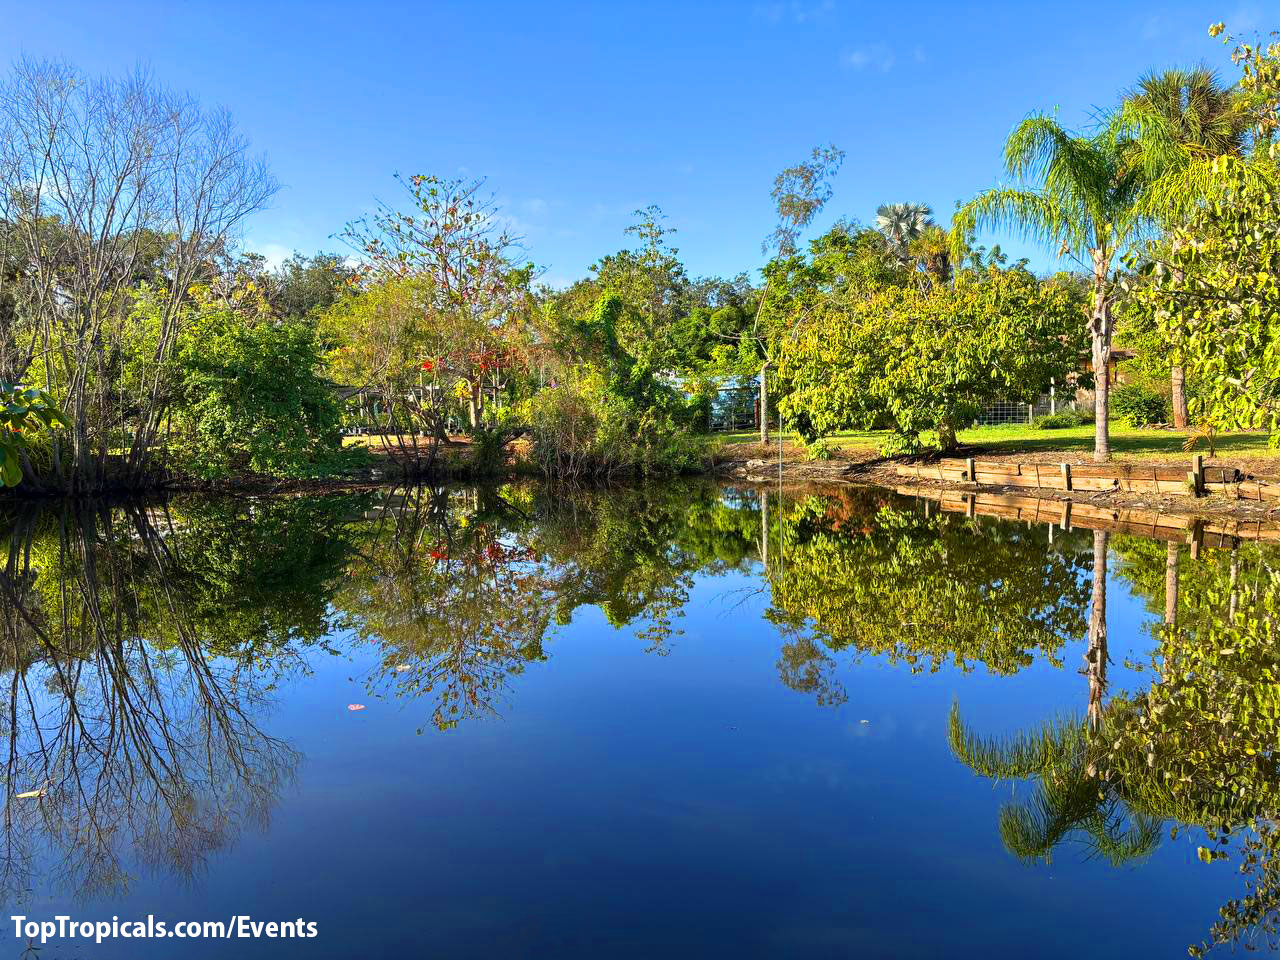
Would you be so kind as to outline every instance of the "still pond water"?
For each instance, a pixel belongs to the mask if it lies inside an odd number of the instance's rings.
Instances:
[[[1193,947],[1219,956],[1248,943],[1268,953],[1280,907],[1274,615],[1280,603],[1280,553],[1253,543],[1200,553],[1150,539],[969,518],[868,488],[804,496],[681,484],[640,491],[562,492],[531,486],[384,491],[307,498],[208,500],[22,512],[5,515],[0,723],[6,803],[0,839],[1,956],[76,957],[1179,957]],[[37,953],[15,935],[9,917],[314,920],[315,940],[51,942]]]

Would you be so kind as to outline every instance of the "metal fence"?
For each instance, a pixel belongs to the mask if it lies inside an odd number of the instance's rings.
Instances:
[[[710,415],[710,429],[714,431],[733,431],[751,429],[758,425],[756,410],[757,390],[751,386],[743,388],[727,388],[717,391],[713,399]]]
[[[995,403],[984,409],[975,421],[975,426],[989,426],[1007,424],[1028,424],[1036,417],[1054,412],[1062,412],[1075,409],[1075,400],[1043,393],[1034,404],[1014,403],[1002,401]]]

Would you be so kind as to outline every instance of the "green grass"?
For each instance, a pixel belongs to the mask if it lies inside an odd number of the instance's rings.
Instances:
[[[1007,453],[1024,452],[1068,452],[1088,454],[1093,451],[1095,428],[1091,425],[1055,430],[1035,430],[1026,425],[1005,425],[960,431],[958,438],[962,444],[980,446],[995,452]],[[1126,460],[1163,459],[1179,459],[1190,456],[1182,450],[1189,431],[1143,429],[1112,422],[1110,430],[1110,440],[1113,457]],[[1218,457],[1278,457],[1280,452],[1270,447],[1268,435],[1263,432],[1220,434],[1215,443]],[[1208,447],[1202,441],[1196,451],[1208,455]]]
[[[835,446],[845,449],[876,449],[887,434],[883,431],[842,431],[831,435],[827,438]],[[758,442],[758,431],[739,431],[735,432],[713,434],[717,438],[729,443]],[[786,441],[797,443],[801,442],[797,434],[791,431],[784,431],[783,436]],[[770,443],[777,443],[777,430],[772,430],[770,434]]]
[[[961,445],[984,448],[987,452],[1004,454],[1050,452],[1089,454],[1093,450],[1094,430],[1092,425],[1054,430],[1035,430],[1024,423],[976,428],[960,431],[958,438]],[[1180,459],[1190,456],[1182,450],[1188,431],[1140,429],[1113,422],[1111,426],[1111,445],[1114,458],[1122,460]],[[1218,457],[1280,458],[1280,451],[1269,446],[1267,434],[1262,432],[1221,434],[1215,443]],[[886,435],[884,431],[847,431],[833,435],[830,439],[832,445],[847,450],[875,450]],[[754,431],[717,435],[729,442],[751,442],[759,436]],[[794,433],[788,432],[783,435],[787,441],[799,441]],[[1208,456],[1208,447],[1202,443],[1196,450]],[[776,442],[776,432],[770,439]]]

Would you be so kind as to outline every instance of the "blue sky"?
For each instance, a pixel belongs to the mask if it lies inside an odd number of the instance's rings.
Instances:
[[[18,3],[0,0],[0,57],[55,55],[94,73],[148,65],[163,81],[230,108],[283,184],[270,209],[251,220],[245,244],[277,258],[293,250],[342,249],[330,236],[379,198],[397,199],[392,172],[484,176],[549,281],[560,285],[582,274],[597,257],[626,245],[623,231],[637,207],[657,202],[678,232],[674,240],[692,274],[732,274],[761,265],[760,242],[772,225],[769,191],[774,174],[823,141],[848,151],[824,224],[844,214],[869,222],[881,202],[925,201],[945,220],[956,203],[998,180],[1002,139],[1029,110],[1058,108],[1066,123],[1084,122],[1147,69],[1205,60],[1233,77],[1226,49],[1206,35],[1209,23],[1223,18],[1234,31],[1280,28],[1280,10],[1261,2],[956,3],[936,0],[896,3],[843,0],[747,0],[741,3],[345,3],[311,2]],[[1044,252],[1013,242],[1005,245],[1043,269],[1051,264]]]

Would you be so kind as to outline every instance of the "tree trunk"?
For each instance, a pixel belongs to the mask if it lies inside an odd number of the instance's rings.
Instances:
[[[767,372],[769,365],[767,360],[761,366],[758,398],[759,414],[759,435],[761,444],[767,444],[769,439],[768,397],[767,384]]]
[[[1175,428],[1183,429],[1187,427],[1189,422],[1187,402],[1185,392],[1185,368],[1179,363],[1175,363],[1171,370],[1171,402],[1173,423]],[[1180,287],[1184,277],[1184,272],[1180,269],[1174,269],[1174,282],[1176,287]],[[1174,239],[1172,252],[1176,253],[1182,245],[1180,240]]]
[[[1093,459],[1098,462],[1108,461],[1110,457],[1109,436],[1109,373],[1111,350],[1112,322],[1107,294],[1109,260],[1104,251],[1096,249],[1093,253],[1094,272],[1093,281],[1094,304],[1090,324],[1093,369],[1095,377],[1095,447]]]
[[[1171,374],[1172,402],[1171,400],[1173,424],[1175,428],[1183,429],[1187,427],[1189,422],[1188,411],[1185,389],[1185,369],[1180,365],[1173,365]]]
[[[1091,729],[1097,730],[1101,723],[1104,696],[1106,692],[1108,658],[1106,616],[1106,584],[1108,541],[1109,535],[1105,531],[1094,530],[1094,567],[1088,641],[1088,647],[1085,658],[1089,687],[1088,722]]]
[[[480,394],[480,387],[478,383],[472,383],[470,386],[469,403],[469,416],[470,426],[473,432],[478,428],[480,420],[482,400]]]
[[[949,420],[944,420],[937,426],[939,445],[941,452],[951,452],[956,448],[957,444],[956,430],[954,424]]]

